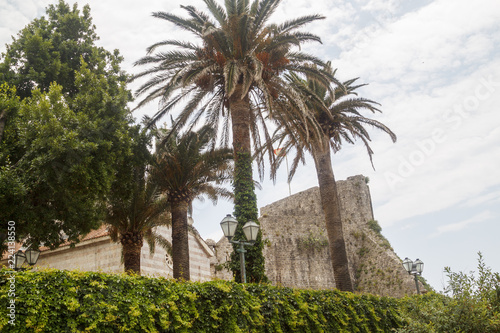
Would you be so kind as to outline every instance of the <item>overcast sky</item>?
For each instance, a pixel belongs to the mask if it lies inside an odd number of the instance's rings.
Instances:
[[[375,172],[362,146],[346,146],[333,159],[334,172],[338,181],[359,173],[369,177],[375,217],[383,228],[383,234],[389,239],[399,257],[420,258],[425,264],[423,276],[438,290],[442,290],[447,279],[443,272],[445,265],[456,271],[477,271],[477,252],[481,251],[488,266],[500,271],[500,24],[500,2],[496,0],[415,0],[411,1],[385,0],[318,0],[313,2],[302,0],[285,0],[269,22],[277,23],[303,15],[319,13],[327,18],[305,27],[321,37],[324,44],[309,44],[303,49],[333,63],[341,80],[359,77],[361,82],[370,84],[361,90],[362,96],[381,103],[383,112],[375,118],[390,127],[398,135],[398,142],[394,145],[386,135],[372,131]],[[150,17],[153,11],[165,11],[183,15],[180,3],[206,10],[202,0],[170,1],[91,0],[78,2],[82,6],[89,2],[101,45],[110,50],[119,49],[125,60],[122,67],[128,72],[137,73],[132,63],[144,55],[146,47],[158,41],[168,39],[193,39],[166,22]],[[38,0],[2,0],[0,4],[0,53],[16,33],[33,19],[44,14],[45,6],[56,1]],[[195,203],[194,212],[195,225],[204,237],[218,240],[221,235],[219,222],[228,213],[232,213],[232,204],[222,201],[215,208],[209,201]],[[284,169],[276,183],[264,180],[262,190],[258,191],[258,206],[262,207],[289,195]],[[300,168],[291,185],[293,194],[317,185],[313,162]],[[145,114],[153,115],[155,106],[151,105],[134,115],[139,119]]]

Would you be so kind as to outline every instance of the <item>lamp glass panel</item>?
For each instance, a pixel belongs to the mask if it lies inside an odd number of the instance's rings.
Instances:
[[[418,258],[415,262],[416,270],[419,274],[423,272],[424,263],[419,259]]]
[[[26,259],[25,254],[20,250],[14,255],[16,257],[14,258],[15,264],[15,268],[17,269],[21,268],[21,267],[24,263]]]
[[[235,231],[238,224],[237,220],[229,214],[221,221],[220,225],[222,229],[225,236],[230,238],[234,236]]]
[[[403,262],[403,266],[408,273],[410,273],[412,270],[413,261],[408,258],[405,258]]]
[[[227,236],[228,232],[228,227],[229,227],[227,222],[223,221],[220,223],[224,236]]]
[[[35,265],[39,257],[40,253],[40,251],[32,249],[29,249],[25,251],[26,260],[28,263],[28,264],[32,266]]]
[[[249,221],[244,225],[243,230],[247,240],[250,241],[256,241],[258,234],[259,229],[259,225],[256,223],[252,221]]]

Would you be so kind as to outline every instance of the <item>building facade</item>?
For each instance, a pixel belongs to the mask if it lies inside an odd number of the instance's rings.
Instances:
[[[92,231],[73,247],[68,244],[64,244],[54,250],[42,249],[36,267],[40,269],[46,268],[87,271],[98,271],[108,273],[121,273],[125,271],[122,261],[122,249],[121,244],[112,241],[105,225],[99,229]],[[189,235],[191,281],[207,281],[212,279],[210,267],[210,260],[214,255],[213,251],[205,242],[193,227]],[[152,276],[173,277],[172,257],[161,246],[156,246],[155,252],[151,254],[146,241],[141,250],[141,275]],[[171,229],[166,227],[159,227],[158,231],[167,239],[171,239]],[[5,257],[1,264],[6,265]]]

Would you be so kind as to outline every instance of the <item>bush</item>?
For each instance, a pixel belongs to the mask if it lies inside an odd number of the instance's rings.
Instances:
[[[387,332],[402,324],[398,311],[398,300],[368,295],[359,295],[331,290],[324,291],[302,290],[253,284],[244,285],[226,281],[215,281],[202,283],[190,282],[181,283],[166,279],[88,272],[47,270],[38,272],[21,272],[15,274],[15,326],[10,325],[7,310],[11,297],[9,271],[3,270],[0,277],[0,331],[19,332],[193,332]]]
[[[418,333],[439,332],[496,333],[500,332],[500,275],[485,266],[481,253],[479,253],[478,268],[479,275],[476,279],[473,273],[466,274],[461,272],[457,273],[452,272],[450,268],[445,268],[450,283],[444,294],[431,293],[421,296],[408,297],[403,299],[401,308],[404,319],[408,323],[404,328],[400,328],[397,332],[414,332]]]

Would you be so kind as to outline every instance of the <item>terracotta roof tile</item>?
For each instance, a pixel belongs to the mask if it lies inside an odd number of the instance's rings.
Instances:
[[[106,225],[102,225],[99,229],[92,230],[86,235],[82,238],[80,239],[80,243],[89,240],[107,236],[109,235],[108,227]],[[60,247],[69,246],[71,242],[65,242],[58,246]],[[41,248],[40,246],[40,251],[44,251],[51,250],[47,247],[42,246]]]
[[[107,236],[109,235],[109,232],[106,225],[102,225],[100,228],[91,231],[80,240],[80,242],[83,242],[89,240]],[[4,253],[3,253],[0,260],[4,260],[7,259],[10,254],[10,253],[6,252]],[[21,244],[16,242],[15,246],[15,250],[16,252],[21,248]],[[47,251],[51,249],[48,247],[44,246],[40,247],[40,251]],[[71,242],[63,242],[59,247],[69,246]]]

